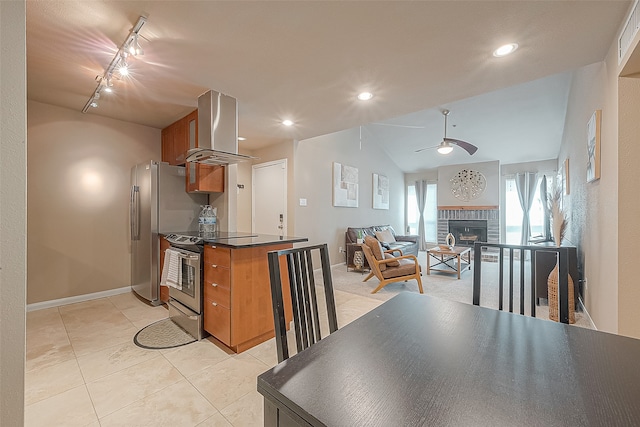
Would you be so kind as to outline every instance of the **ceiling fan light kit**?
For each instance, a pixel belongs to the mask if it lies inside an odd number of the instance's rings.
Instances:
[[[453,151],[453,147],[448,143],[444,141],[438,146],[437,150],[438,152],[439,153],[445,155],[450,153]]]
[[[446,132],[447,128],[447,118],[450,112],[450,111],[446,109],[441,111],[444,117],[444,136],[442,141],[438,146],[428,147],[416,150],[415,152],[420,152],[430,148],[437,148],[438,153],[445,155],[451,153],[453,149],[453,145],[456,145],[463,149],[469,153],[469,155],[473,155],[477,150],[476,146],[465,141],[460,140],[451,138],[447,138]]]

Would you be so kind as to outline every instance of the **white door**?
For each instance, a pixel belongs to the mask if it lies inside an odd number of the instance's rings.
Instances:
[[[275,161],[259,164],[252,166],[252,232],[256,233],[274,235],[287,235],[287,205],[286,201],[287,195],[287,160],[283,159]]]

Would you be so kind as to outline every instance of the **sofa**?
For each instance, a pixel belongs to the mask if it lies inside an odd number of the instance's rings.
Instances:
[[[404,255],[413,255],[418,256],[419,236],[415,235],[397,235],[394,229],[389,225],[376,225],[367,227],[348,227],[345,234],[345,245],[347,257],[346,263],[348,267],[354,267],[353,260],[354,250],[349,250],[349,244],[356,244],[361,232],[361,239],[368,235],[376,238],[387,235],[389,231],[392,237],[389,242],[380,240],[383,248],[392,250],[397,249],[401,250]],[[378,231],[378,236],[375,235]]]

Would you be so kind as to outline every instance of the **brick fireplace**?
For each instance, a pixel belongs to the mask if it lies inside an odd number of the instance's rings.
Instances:
[[[474,207],[458,206],[438,207],[437,234],[439,243],[444,243],[447,234],[450,232],[456,237],[456,245],[472,247],[475,240],[496,243],[500,243],[500,214],[497,206],[480,206]]]

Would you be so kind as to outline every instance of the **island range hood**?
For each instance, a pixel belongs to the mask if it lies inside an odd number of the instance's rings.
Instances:
[[[238,154],[237,99],[211,90],[198,97],[198,147],[187,150],[186,161],[214,165],[233,164],[254,159],[256,157]]]

